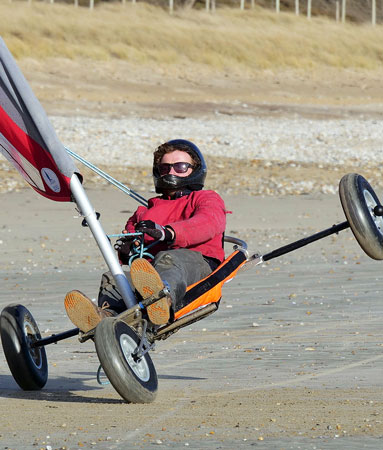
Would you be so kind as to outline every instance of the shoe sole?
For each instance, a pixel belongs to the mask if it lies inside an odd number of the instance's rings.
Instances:
[[[158,273],[152,265],[146,260],[141,258],[137,258],[132,263],[130,268],[132,281],[134,286],[144,299],[146,299],[153,295],[157,295],[165,287]],[[169,298],[165,296],[147,307],[146,309],[150,320],[153,324],[158,325],[166,324],[170,318],[170,303]]]
[[[85,333],[95,328],[101,320],[98,310],[91,300],[79,291],[75,290],[68,293],[65,298],[64,303],[65,308],[68,316],[72,323],[83,332]]]

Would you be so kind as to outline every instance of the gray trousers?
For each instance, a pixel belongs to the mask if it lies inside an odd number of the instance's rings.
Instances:
[[[186,306],[183,301],[187,286],[197,282],[211,273],[212,269],[200,252],[184,249],[175,249],[160,252],[156,255],[153,264],[164,283],[168,285],[172,301],[172,307],[174,313]],[[119,313],[124,311],[126,307],[117,289],[113,278],[110,272],[105,272],[102,277],[98,298],[98,305],[101,307],[105,306]],[[129,272],[125,272],[133,290],[135,289],[132,285]]]
[[[169,285],[172,302],[173,311],[176,312],[186,306],[183,301],[187,286],[188,286],[200,280],[210,274],[212,270],[208,263],[203,257],[202,253],[186,249],[176,249],[174,250],[168,250],[160,252],[156,255],[154,260],[153,265],[159,274],[162,280]]]

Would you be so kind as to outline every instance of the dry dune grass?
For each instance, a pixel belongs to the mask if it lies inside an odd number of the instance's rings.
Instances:
[[[275,69],[282,68],[309,69],[322,67],[376,69],[381,67],[383,59],[383,26],[373,28],[368,25],[339,24],[324,18],[316,18],[308,22],[306,18],[287,13],[276,14],[260,8],[244,11],[229,9],[219,9],[215,15],[202,11],[178,11],[172,16],[162,9],[144,4],[123,4],[100,5],[92,12],[87,8],[75,8],[71,5],[35,3],[30,6],[25,2],[11,2],[0,0],[0,33],[16,58],[21,59],[26,57],[38,59],[57,57],[73,59],[85,58],[100,60],[115,58],[141,64],[180,65],[201,64],[209,68],[230,71],[253,71],[259,69]]]

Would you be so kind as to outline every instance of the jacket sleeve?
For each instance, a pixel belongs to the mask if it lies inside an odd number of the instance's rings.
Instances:
[[[128,220],[125,226],[125,229],[130,233],[134,233],[135,231],[135,226],[141,219],[144,210],[145,211],[148,209],[145,207],[139,207],[135,212]]]
[[[224,203],[221,197],[215,191],[204,191],[204,195],[198,198],[193,213],[189,219],[166,224],[175,230],[176,238],[172,245],[179,247],[189,247],[203,243],[208,241],[217,235],[224,233],[226,224],[226,211]]]

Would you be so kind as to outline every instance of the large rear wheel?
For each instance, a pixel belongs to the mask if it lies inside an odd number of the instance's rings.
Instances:
[[[18,385],[24,390],[41,390],[45,385],[48,378],[48,369],[46,353],[44,347],[33,347],[32,344],[41,338],[38,327],[31,313],[23,306],[19,304],[13,304],[4,308],[1,314],[0,319],[1,339],[4,352],[8,365],[13,376]]]
[[[359,244],[366,254],[372,258],[378,260],[383,260],[383,218],[381,214],[382,210],[380,202],[377,196],[370,185],[363,176],[355,173],[351,173],[346,175],[341,179],[339,187],[339,194],[343,209],[352,231]]]
[[[137,359],[135,352],[139,344],[140,339],[136,332],[124,322],[113,318],[104,318],[96,328],[95,337],[96,350],[102,367],[106,375],[113,386],[123,399],[130,403],[147,403],[151,402],[155,399],[158,386],[158,381],[156,371],[153,363],[148,353]]]

